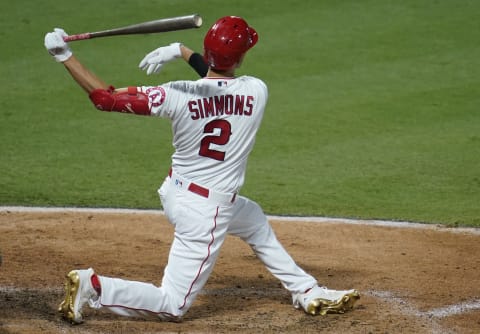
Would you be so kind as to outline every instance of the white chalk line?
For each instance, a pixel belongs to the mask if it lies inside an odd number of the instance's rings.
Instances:
[[[475,310],[480,310],[480,300],[474,300],[470,302],[464,302],[459,304],[447,306],[439,308],[433,309],[425,313],[426,315],[438,318],[442,318],[450,316],[469,312]]]
[[[419,317],[438,318],[443,318],[459,314],[466,313],[470,311],[480,310],[480,299],[474,299],[460,303],[442,307],[432,309],[428,311],[421,311],[415,308],[407,301],[403,298],[395,296],[392,292],[386,291],[381,291],[369,290],[364,292],[365,294],[391,303],[395,304],[405,312],[403,313],[415,315]]]
[[[420,223],[401,221],[377,220],[369,220],[342,218],[310,216],[287,216],[267,215],[268,220],[285,222],[294,221],[303,222],[326,223],[373,226],[418,229],[424,229],[455,233],[463,233],[480,235],[480,228],[457,227],[453,228],[446,227],[440,224],[434,224]],[[63,212],[96,213],[131,214],[143,214],[164,215],[164,211],[160,210],[144,209],[105,208],[89,208],[67,207],[38,207],[16,206],[0,206],[0,212],[19,212],[46,213],[50,212],[54,213]]]
[[[380,291],[370,290],[362,293],[364,294],[376,298],[390,305],[406,316],[412,316],[421,319],[425,322],[429,323],[432,333],[433,334],[444,334],[451,333],[451,331],[447,330],[436,321],[445,318],[474,311],[480,310],[480,299],[475,299],[456,304],[446,306],[425,311],[421,311],[416,308],[404,298],[396,296],[392,292],[386,291]]]

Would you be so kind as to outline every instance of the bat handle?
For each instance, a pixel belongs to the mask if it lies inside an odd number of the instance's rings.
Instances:
[[[64,41],[67,42],[81,40],[87,39],[91,38],[91,34],[89,33],[83,33],[81,34],[70,35],[65,37],[64,36]]]

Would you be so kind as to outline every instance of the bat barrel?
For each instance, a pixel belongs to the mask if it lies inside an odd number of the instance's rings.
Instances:
[[[178,17],[166,18],[145,22],[124,27],[97,32],[90,33],[90,38],[118,35],[135,34],[145,34],[180,30],[200,27],[202,24],[202,18],[196,14],[183,16]]]

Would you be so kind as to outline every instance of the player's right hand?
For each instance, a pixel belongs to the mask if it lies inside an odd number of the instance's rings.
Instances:
[[[181,44],[177,42],[171,44],[167,46],[160,47],[149,53],[143,58],[139,65],[142,70],[146,70],[148,76],[153,73],[159,73],[163,65],[166,63],[182,56],[180,48]]]
[[[69,59],[73,54],[70,48],[63,38],[69,35],[63,30],[59,28],[55,28],[54,31],[46,34],[44,42],[46,48],[50,55],[52,55],[57,62],[63,62]]]

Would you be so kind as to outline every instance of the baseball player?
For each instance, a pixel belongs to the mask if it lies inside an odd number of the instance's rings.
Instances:
[[[203,57],[178,43],[159,48],[148,54],[139,65],[149,74],[158,72],[166,62],[182,57],[194,67],[202,78],[196,81],[175,81],[153,86],[130,87],[117,89],[107,85],[79,62],[63,39],[66,33],[58,28],[45,36],[45,46],[56,61],[63,63],[73,78],[88,94],[96,108],[108,112],[112,111],[168,118],[172,123],[174,152],[171,159],[171,167],[158,192],[166,215],[175,230],[168,260],[160,287],[147,283],[97,275],[92,268],[72,270],[66,276],[65,297],[58,311],[73,324],[82,322],[82,309],[86,304],[95,309],[103,308],[121,316],[150,317],[173,321],[180,321],[200,292],[212,271],[222,245],[227,235],[236,235],[250,245],[256,255],[291,294],[294,307],[303,309],[308,314],[342,313],[352,308],[359,296],[356,290],[334,290],[318,285],[317,280],[299,267],[278,241],[260,206],[253,201],[238,194],[244,182],[247,160],[255,141],[256,134],[261,122],[267,101],[268,93],[265,83],[251,76],[235,77],[235,69],[240,66],[245,55],[258,41],[258,33],[240,17],[228,16],[219,19],[205,34]]]

